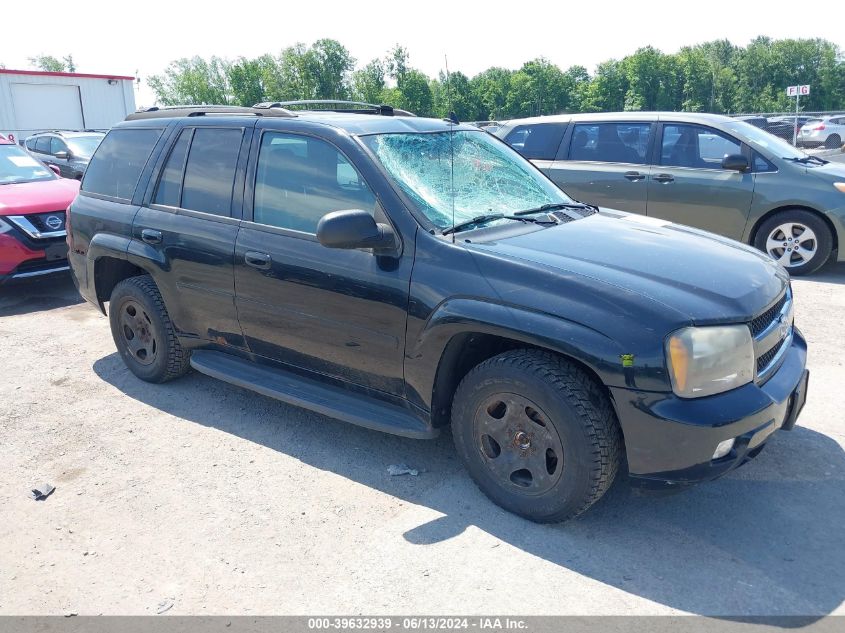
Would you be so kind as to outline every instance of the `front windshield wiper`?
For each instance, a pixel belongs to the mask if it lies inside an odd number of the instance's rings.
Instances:
[[[797,157],[782,157],[783,160],[787,160],[798,163],[805,164],[814,161],[818,164],[825,165],[823,164],[828,164],[829,161],[827,161],[816,156],[811,155],[807,155],[801,158]]]
[[[540,206],[515,212],[514,216],[520,216],[560,209],[589,209],[597,211],[597,207],[578,202],[570,202],[568,203],[547,203]]]
[[[441,235],[447,235],[472,226],[488,223],[496,220],[503,219],[517,220],[518,221],[539,224],[558,224],[553,220],[542,220],[534,218],[520,217],[517,215],[507,215],[499,213],[495,214],[488,214],[477,216],[469,220],[461,222],[443,230]]]

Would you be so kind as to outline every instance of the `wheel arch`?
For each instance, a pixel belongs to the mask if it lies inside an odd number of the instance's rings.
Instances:
[[[96,297],[101,309],[105,315],[104,303],[108,301],[115,286],[122,281],[128,278],[147,274],[146,270],[124,259],[108,255],[101,255],[94,260],[94,284]]]
[[[765,222],[776,214],[781,212],[793,210],[800,210],[812,213],[825,223],[832,237],[832,250],[835,251],[839,249],[839,236],[835,226],[826,214],[813,207],[805,205],[795,205],[793,204],[776,207],[768,211],[756,220],[749,234],[748,243],[754,246],[759,229]]]
[[[432,425],[437,428],[448,425],[451,417],[451,408],[453,397],[461,381],[473,368],[485,361],[506,351],[517,349],[531,349],[553,353],[576,366],[587,374],[604,393],[615,409],[610,391],[594,367],[573,355],[564,353],[552,347],[537,344],[500,334],[495,334],[478,331],[466,331],[453,335],[446,345],[440,358],[435,375],[431,398],[431,415]]]

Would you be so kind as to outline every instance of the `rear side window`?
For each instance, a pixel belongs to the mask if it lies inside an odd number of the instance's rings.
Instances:
[[[243,133],[242,129],[195,128],[185,170],[180,207],[227,217],[231,215],[231,202],[237,164]]]
[[[533,160],[554,160],[566,129],[567,123],[541,123],[543,124],[521,125],[516,127],[507,134],[505,141],[526,158]]]
[[[313,234],[320,219],[331,211],[350,209],[362,209],[374,215],[376,202],[375,196],[354,167],[334,146],[320,139],[272,132],[266,132],[262,138],[258,159],[255,186],[253,219],[256,223]]]
[[[131,200],[133,194],[141,173],[161,133],[161,129],[117,129],[110,131],[99,146],[86,170],[82,185],[83,191],[124,200]]]
[[[193,130],[189,129],[183,129],[176,143],[171,151],[163,170],[153,202],[157,204],[175,207],[180,207],[182,178],[187,150]]]
[[[49,153],[50,141],[51,137],[47,136],[43,136],[37,138],[35,146],[35,151],[43,153]]]
[[[569,160],[641,164],[645,165],[651,127],[651,123],[597,123],[595,124],[578,124],[574,126],[569,156]]]
[[[28,150],[33,151],[35,150],[36,144],[37,139],[33,138],[32,138],[25,140],[25,144]]]

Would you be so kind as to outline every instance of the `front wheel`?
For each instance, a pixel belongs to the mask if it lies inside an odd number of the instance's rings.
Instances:
[[[761,225],[757,231],[754,242],[755,247],[765,252],[788,270],[791,275],[804,275],[814,272],[827,262],[832,250],[832,235],[826,223],[813,212],[802,209],[789,209],[775,214]]]
[[[493,501],[507,510],[537,522],[558,522],[574,517],[586,510],[609,489],[620,466],[622,451],[621,431],[608,398],[590,376],[571,363],[553,354],[536,350],[521,349],[507,352],[491,358],[471,370],[458,387],[452,406],[452,431],[457,452],[476,484]]]
[[[109,307],[109,319],[114,342],[125,364],[139,378],[147,382],[160,383],[182,375],[189,369],[190,353],[183,349],[177,338],[159,290],[150,275],[127,278],[116,285],[111,295]]]

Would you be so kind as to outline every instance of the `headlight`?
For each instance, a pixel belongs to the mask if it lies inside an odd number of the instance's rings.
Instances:
[[[670,335],[666,341],[665,352],[673,389],[678,396],[689,398],[701,397],[723,392],[753,381],[755,361],[751,333],[747,325],[690,327],[679,330]]]
[[[836,182],[838,183],[834,183],[834,187],[838,189],[840,191],[844,193],[845,193],[845,182]]]

